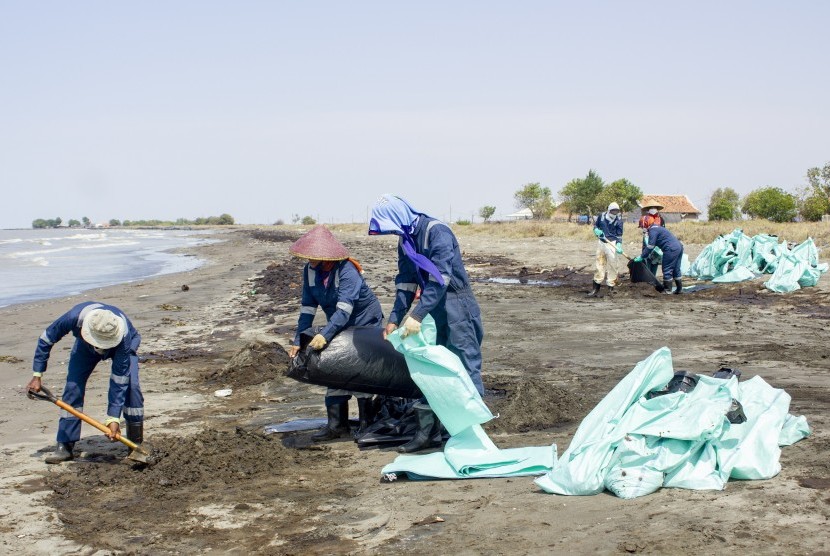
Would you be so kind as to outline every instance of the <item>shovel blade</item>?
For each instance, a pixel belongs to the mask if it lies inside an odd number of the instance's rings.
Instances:
[[[140,463],[144,463],[146,464],[150,462],[150,458],[151,452],[146,448],[142,445],[138,445],[135,449],[131,450],[127,457],[129,460]]]

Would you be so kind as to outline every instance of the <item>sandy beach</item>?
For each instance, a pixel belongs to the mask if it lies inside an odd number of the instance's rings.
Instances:
[[[561,455],[583,417],[638,362],[663,345],[672,349],[675,368],[708,375],[722,366],[741,369],[744,379],[757,375],[792,395],[790,413],[806,415],[814,435],[781,451],[782,473],[768,481],[731,481],[724,491],[663,490],[631,501],[607,493],[583,498],[545,495],[529,478],[381,483],[379,470],[398,455],[392,450],[359,451],[352,440],[313,444],[307,432],[263,435],[264,426],[296,418],[324,417],[323,388],[301,384],[283,376],[288,361],[284,351],[296,325],[301,263],[286,253],[300,228],[276,227],[262,230],[240,229],[217,236],[224,241],[191,250],[208,263],[193,271],[89,291],[83,295],[0,308],[0,444],[4,460],[0,491],[0,552],[20,554],[305,554],[358,553],[531,554],[548,553],[819,554],[830,546],[830,442],[827,427],[830,404],[830,282],[823,276],[817,287],[783,295],[764,291],[760,281],[723,285],[682,296],[662,296],[646,285],[624,283],[613,298],[587,299],[596,244],[585,229],[584,239],[459,234],[485,327],[483,378],[490,408],[501,416],[484,427],[500,448],[557,444]],[[31,375],[31,359],[40,331],[77,302],[93,299],[115,305],[125,311],[141,334],[141,378],[146,410],[146,437],[158,462],[140,470],[121,461],[127,450],[85,425],[74,463],[48,467],[42,459],[54,446],[58,408],[26,398],[23,389]],[[354,226],[341,229],[331,228],[359,261],[386,314],[392,307],[396,254],[394,237],[368,237]],[[104,415],[109,371],[102,363],[89,380],[85,409],[93,418]],[[44,383],[60,391],[73,339],[67,337],[54,348]],[[492,278],[540,280],[557,286],[491,282]],[[215,397],[215,390],[231,388],[230,397]],[[703,246],[686,245],[692,259]]]

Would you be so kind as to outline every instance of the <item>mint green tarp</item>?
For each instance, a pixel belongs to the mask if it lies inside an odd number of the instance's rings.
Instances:
[[[729,478],[748,479],[770,479],[780,471],[780,445],[787,445],[807,436],[810,432],[805,418],[788,415],[790,396],[782,390],[771,387],[758,376],[744,382],[700,376],[697,386],[691,393],[679,392],[647,399],[643,396],[649,391],[662,388],[673,376],[670,349],[663,347],[636,366],[594,409],[581,423],[572,441],[555,468],[534,482],[547,492],[568,495],[596,494],[606,489],[623,498],[631,498],[651,493],[661,487],[722,490]],[[748,421],[731,425],[725,416],[734,398],[742,404]]]
[[[821,274],[827,271],[828,264],[819,264],[818,251],[811,237],[790,251],[785,241],[779,242],[777,237],[766,234],[759,234],[750,238],[739,229],[735,229],[731,234],[720,236],[704,248],[685,274],[703,280],[711,280],[716,283],[739,282],[752,279],[763,273],[774,275],[763,285],[774,292],[787,292],[816,284]]]
[[[557,445],[499,450],[479,425],[493,418],[471,381],[459,358],[445,347],[435,345],[436,335],[434,320],[429,315],[423,321],[421,334],[401,338],[399,330],[388,336],[389,340],[405,357],[412,378],[429,402],[430,406],[451,435],[442,452],[420,455],[401,455],[382,469],[381,474],[405,473],[412,479],[452,479],[541,475],[555,468]]]

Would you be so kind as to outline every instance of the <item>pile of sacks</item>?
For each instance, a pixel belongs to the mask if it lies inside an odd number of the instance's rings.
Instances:
[[[804,287],[815,286],[822,273],[828,270],[828,264],[819,264],[818,251],[811,237],[795,247],[790,248],[785,240],[779,243],[777,236],[759,234],[751,238],[743,233],[741,229],[736,229],[729,235],[721,235],[705,248],[691,265],[687,275],[702,280],[711,280],[716,283],[739,282],[752,279],[763,274],[773,274],[764,286],[773,292],[790,292]]]
[[[730,479],[769,479],[780,472],[780,448],[809,436],[810,430],[805,417],[789,415],[790,397],[785,391],[772,387],[759,376],[739,383],[740,373],[725,369],[711,377],[673,371],[670,349],[663,347],[643,361],[611,391],[581,423],[570,445],[550,472],[534,481],[546,492],[565,495],[592,495],[607,489],[622,498],[633,498],[645,495],[664,487],[704,490],[722,490]]]

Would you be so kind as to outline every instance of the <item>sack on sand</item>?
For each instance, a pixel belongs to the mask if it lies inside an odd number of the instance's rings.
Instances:
[[[729,479],[768,479],[780,472],[780,445],[791,444],[811,434],[805,418],[788,416],[790,397],[784,390],[774,388],[757,376],[740,383],[737,376],[720,378],[698,375],[696,386],[690,391],[677,391],[654,397],[645,395],[661,388],[672,379],[673,371],[670,351],[664,347],[636,366],[595,408],[581,423],[570,445],[552,471],[534,482],[549,493],[572,495],[596,494],[606,489],[625,499],[650,494],[661,487],[722,490]],[[730,422],[729,417],[734,398],[742,408],[746,419],[740,422]]]
[[[421,392],[410,376],[405,359],[389,342],[383,339],[382,328],[376,327],[350,327],[339,334],[322,350],[318,351],[307,349],[308,344],[318,330],[309,329],[301,333],[301,351],[290,363],[286,376],[302,382],[339,389],[407,398],[421,398]]]

